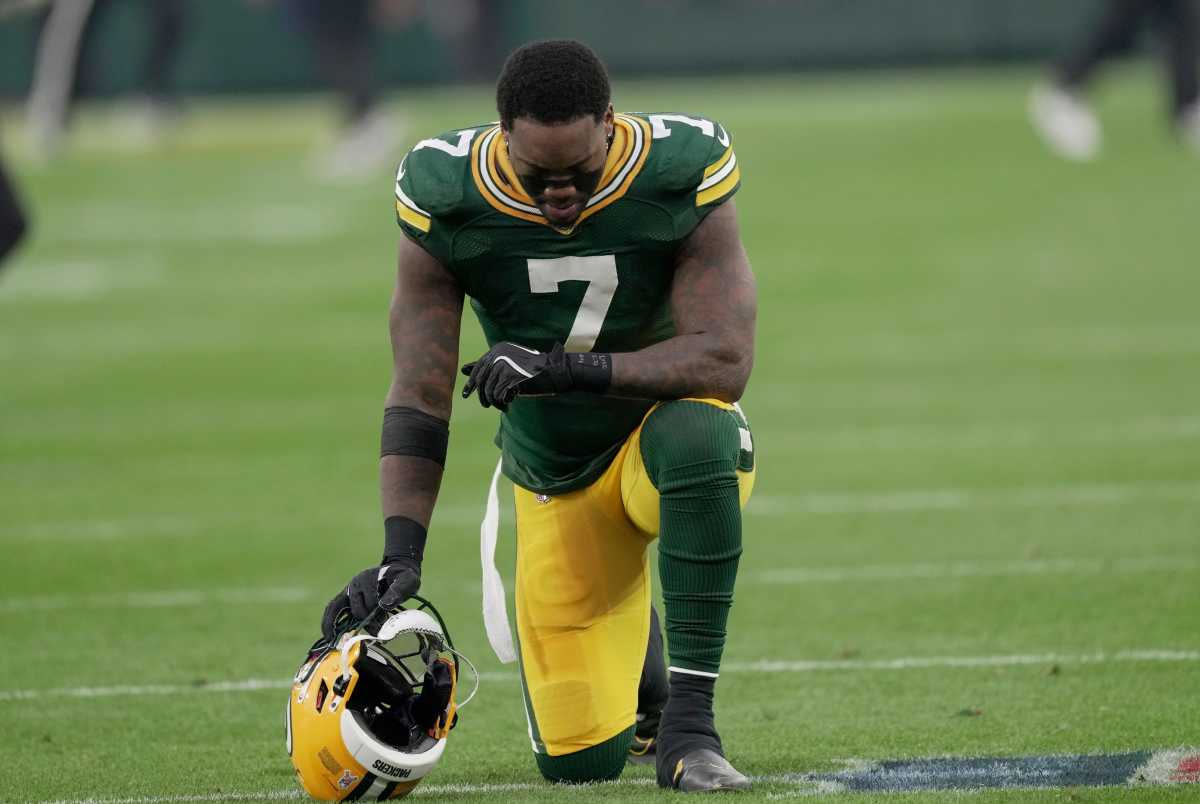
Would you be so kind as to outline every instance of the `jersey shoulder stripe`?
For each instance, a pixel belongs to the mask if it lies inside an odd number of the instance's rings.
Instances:
[[[424,233],[428,233],[432,223],[430,214],[414,202],[405,191],[403,187],[403,180],[405,176],[408,157],[406,156],[401,162],[398,169],[395,183],[396,209],[399,219]]]
[[[740,169],[732,145],[729,145],[719,159],[705,168],[702,181],[696,188],[696,206],[703,206],[728,196],[740,184]]]

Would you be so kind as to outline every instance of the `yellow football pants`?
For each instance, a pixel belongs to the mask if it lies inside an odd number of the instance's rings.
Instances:
[[[635,720],[638,686],[647,648],[651,587],[647,546],[659,533],[659,496],[642,463],[640,426],[628,438],[609,467],[590,487],[549,498],[516,486],[515,490],[517,531],[516,616],[522,678],[533,750],[555,756],[576,752],[604,742],[631,726]],[[740,501],[744,507],[754,484],[754,471],[739,473]],[[695,400],[728,409],[732,406],[714,399]]]

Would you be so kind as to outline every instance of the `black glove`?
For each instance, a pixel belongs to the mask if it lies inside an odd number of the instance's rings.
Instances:
[[[548,354],[507,342],[499,342],[475,362],[465,364],[461,370],[468,378],[461,395],[466,398],[477,389],[482,407],[494,406],[503,412],[517,395],[550,395],[572,390],[581,390],[602,393],[611,381],[611,360],[609,354],[588,352],[567,353],[561,344],[556,344]]]
[[[322,618],[321,629],[325,638],[330,639],[352,624],[360,622],[378,610],[386,611],[396,608],[417,592],[420,586],[421,563],[413,558],[404,557],[390,560],[378,566],[366,569],[354,576],[345,589],[333,598],[326,607]]]

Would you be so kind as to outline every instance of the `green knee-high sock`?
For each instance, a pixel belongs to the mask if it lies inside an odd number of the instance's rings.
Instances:
[[[667,642],[671,668],[714,674],[718,673],[741,549],[741,519],[737,470],[741,446],[738,415],[715,406],[693,401],[673,401],[659,407],[647,419],[641,435],[641,453],[649,475],[660,496],[659,556]]]

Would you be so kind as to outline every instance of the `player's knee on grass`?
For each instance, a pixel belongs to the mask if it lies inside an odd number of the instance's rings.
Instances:
[[[640,441],[643,463],[653,484],[660,494],[665,495],[696,487],[737,488],[736,472],[741,442],[737,417],[728,410],[707,403],[689,400],[678,400],[665,403],[654,410],[643,425]]]
[[[579,784],[615,780],[622,774],[634,731],[633,726],[598,745],[576,752],[559,756],[551,756],[544,754],[535,754],[538,769],[547,780],[558,783]]]

